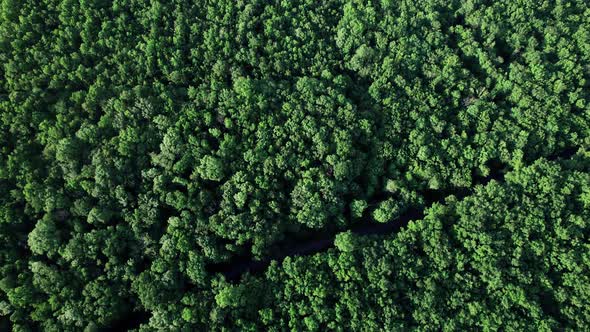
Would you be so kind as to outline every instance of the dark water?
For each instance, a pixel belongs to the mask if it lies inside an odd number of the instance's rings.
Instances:
[[[101,329],[98,331],[109,331],[118,332],[129,331],[135,329],[139,329],[140,325],[148,322],[151,314],[145,311],[134,311],[128,313],[110,324],[110,327]]]

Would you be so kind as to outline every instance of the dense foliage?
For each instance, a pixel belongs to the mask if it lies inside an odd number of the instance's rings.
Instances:
[[[590,318],[590,245],[587,238],[590,225],[590,161],[589,154],[566,166],[540,160],[518,172],[509,173],[504,184],[493,181],[484,187],[477,187],[474,195],[459,201],[452,195],[444,205],[436,204],[428,209],[424,219],[412,222],[408,227],[395,235],[382,238],[357,237],[349,233],[340,233],[335,240],[336,249],[322,254],[285,260],[281,266],[273,264],[263,278],[248,278],[239,286],[216,283],[216,302],[225,317],[241,330],[264,330],[279,331],[285,327],[294,330],[367,330],[371,331],[442,330],[534,331],[575,330],[588,326]],[[262,286],[268,289],[264,298],[260,296]]]
[[[127,320],[137,320],[132,327],[147,330],[446,330],[478,329],[497,330],[590,329],[590,156],[590,4],[584,0],[548,1],[422,0],[418,1],[298,0],[262,1],[0,0],[0,330],[91,331],[119,327]],[[247,274],[235,284],[207,267],[248,255],[261,260],[275,253],[278,243],[313,232],[339,232],[333,250],[272,264],[262,275]],[[360,223],[391,223],[409,209],[426,209],[426,216],[395,235],[359,236],[345,231]],[[432,191],[448,194],[447,201],[428,207]],[[478,179],[506,171],[506,176],[481,187]],[[452,193],[473,189],[471,195],[459,200]],[[570,159],[563,151],[578,151]]]

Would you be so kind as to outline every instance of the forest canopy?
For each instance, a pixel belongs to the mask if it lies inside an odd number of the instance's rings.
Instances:
[[[177,331],[321,331],[588,330],[590,325],[590,6],[586,0],[543,1],[427,0],[414,1],[302,0],[253,1],[107,0],[0,0],[0,330],[27,331]]]

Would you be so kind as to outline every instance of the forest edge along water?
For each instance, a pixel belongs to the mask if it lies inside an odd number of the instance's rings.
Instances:
[[[231,260],[227,262],[208,264],[207,269],[209,273],[222,273],[229,282],[238,282],[240,277],[246,273],[257,274],[262,272],[270,265],[272,261],[281,262],[287,257],[309,255],[324,251],[333,247],[336,235],[347,230],[339,230],[328,232],[318,232],[315,236],[296,242],[290,239],[284,240],[274,246],[279,249],[277,255],[263,260],[257,260],[250,256],[236,256]],[[398,232],[401,228],[406,227],[410,221],[422,219],[427,208],[436,203],[443,203],[447,197],[454,196],[458,199],[462,199],[472,193],[474,187],[468,188],[463,187],[446,190],[435,190],[429,189],[421,192],[425,203],[422,208],[410,207],[397,218],[385,223],[377,223],[368,215],[349,229],[353,233],[360,235],[384,235]],[[508,165],[497,162],[490,166],[490,174],[486,176],[474,175],[473,179],[474,185],[485,185],[492,180],[503,181]],[[568,148],[544,158],[548,160],[567,159],[576,154],[577,148]],[[370,205],[378,202],[373,201]]]

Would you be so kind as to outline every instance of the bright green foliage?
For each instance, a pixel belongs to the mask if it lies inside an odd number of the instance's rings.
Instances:
[[[203,179],[215,181],[220,181],[223,177],[223,166],[222,162],[218,159],[214,157],[210,156],[205,156],[201,161],[198,171],[200,175]]]
[[[589,326],[587,210],[590,204],[586,150],[590,144],[590,6],[587,1],[377,0],[184,1],[178,0],[0,0],[0,330],[31,331],[88,331],[117,329],[126,319],[142,330],[424,330],[473,330],[587,330]],[[247,257],[262,260],[283,255],[280,244],[315,234],[336,234],[335,249],[316,256],[285,259],[283,264],[273,263],[262,275],[245,275],[234,285],[210,266]],[[442,201],[402,233],[379,239],[345,232],[351,228],[398,221],[408,211],[421,211],[433,201]],[[499,179],[462,200],[438,198],[459,192],[467,194],[489,174]],[[580,151],[575,159],[563,161],[569,151]]]
[[[399,217],[401,213],[400,204],[396,201],[390,198],[385,201],[381,202],[377,208],[373,213],[373,218],[378,222],[385,223],[391,221]]]
[[[349,231],[349,232],[340,233],[336,235],[334,242],[334,244],[338,250],[345,252],[349,252],[354,250],[355,246],[355,239],[354,234]]]
[[[366,201],[364,200],[355,200],[351,203],[350,207],[352,212],[352,216],[355,218],[360,218],[363,216],[363,212],[367,209],[368,205]]]

